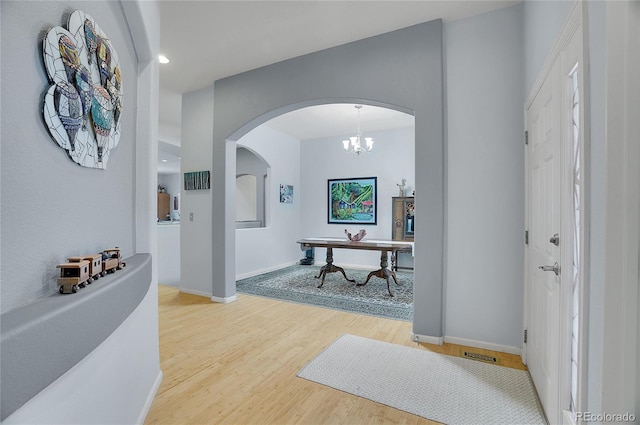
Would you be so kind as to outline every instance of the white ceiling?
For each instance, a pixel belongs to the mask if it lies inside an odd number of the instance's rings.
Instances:
[[[160,67],[161,102],[160,109],[161,138],[163,128],[179,128],[180,94],[211,86],[215,80],[306,54],[439,18],[447,23],[518,3],[520,0],[458,0],[436,1],[429,0],[393,1],[372,0],[268,1],[163,0],[158,2],[161,16],[161,53],[172,61]],[[307,108],[278,117],[267,125],[301,140],[347,134],[355,131],[356,112],[353,105],[328,105]],[[363,132],[403,127],[413,124],[413,117],[399,112],[366,106],[361,110],[361,124]]]
[[[313,139],[334,136],[344,137],[356,134],[358,122],[358,112],[354,104],[331,104],[314,106],[293,111],[270,120],[265,125],[300,140]],[[414,116],[404,113],[384,108],[365,105],[360,109],[360,128],[365,137],[369,132],[410,127],[414,126]]]
[[[180,152],[180,147],[172,144],[161,141],[159,141],[158,151],[158,174],[173,174],[180,173],[180,165],[181,161]]]
[[[172,61],[160,69],[161,85],[174,92],[185,93],[209,86],[216,80],[291,58],[354,41],[439,18],[447,22],[475,15],[517,3],[517,1],[459,0],[437,1],[428,0],[396,1],[353,0],[349,1],[185,1],[159,1],[161,20],[161,52]]]

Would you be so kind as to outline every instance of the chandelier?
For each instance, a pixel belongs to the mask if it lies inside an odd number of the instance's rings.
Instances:
[[[374,141],[372,137],[367,137],[363,138],[360,128],[360,110],[362,107],[362,105],[354,105],[358,112],[357,115],[357,132],[356,136],[351,137],[342,141],[345,152],[346,151],[354,153],[358,155],[363,151],[368,153],[372,150]],[[364,141],[364,147],[362,142]]]

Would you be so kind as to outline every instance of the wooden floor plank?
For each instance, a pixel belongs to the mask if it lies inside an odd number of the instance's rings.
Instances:
[[[236,302],[226,304],[212,303],[208,298],[181,293],[175,287],[159,285],[160,356],[163,380],[146,419],[145,424],[386,424],[435,424],[423,418],[296,377],[296,373],[338,338],[347,333],[402,345],[457,355],[466,348],[447,344],[441,347],[410,341],[411,323],[357,314],[239,294]],[[518,357],[493,352],[505,366],[523,367]],[[486,353],[473,348],[473,352]]]

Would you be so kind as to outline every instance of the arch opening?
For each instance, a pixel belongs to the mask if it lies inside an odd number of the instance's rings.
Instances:
[[[235,278],[240,279],[295,263],[303,256],[295,241],[303,237],[331,236],[344,237],[344,225],[328,224],[325,195],[328,178],[378,176],[379,209],[380,215],[377,225],[367,227],[368,239],[392,239],[392,197],[398,197],[399,185],[405,180],[405,194],[410,197],[415,190],[415,123],[413,114],[401,107],[383,108],[381,102],[363,102],[359,99],[348,101],[344,99],[340,104],[326,103],[322,100],[315,101],[312,107],[306,102],[281,108],[282,114],[267,120],[262,116],[253,119],[242,127],[244,134],[237,143],[232,139],[242,132],[236,131],[227,139],[226,149],[240,154],[240,147],[249,149],[269,163],[272,179],[267,188],[272,195],[265,203],[266,213],[270,218],[268,227],[257,233],[253,231],[250,238],[240,232],[236,232]],[[358,156],[344,151],[342,139],[355,134],[357,125],[355,103],[364,105],[361,124],[363,136],[373,135],[377,143],[371,153]],[[380,253],[345,250],[340,253],[342,263],[361,268],[380,264]],[[292,122],[296,124],[293,133],[300,134],[299,121],[310,122],[300,114],[309,114],[312,122],[307,136],[289,137],[285,127]],[[294,192],[292,204],[281,203],[278,196],[282,184],[292,185]],[[344,124],[332,124],[336,118],[326,121],[323,109],[334,109],[333,114],[346,114],[336,121]],[[408,269],[413,268],[413,257],[409,255],[401,258],[402,266]],[[262,244],[269,253],[270,263],[255,249]],[[316,254],[318,263],[324,262],[325,250],[320,248]],[[282,169],[299,168],[299,175],[295,175]],[[227,162],[227,168],[241,162],[237,160]],[[361,228],[351,224],[350,231],[356,232]],[[234,170],[230,174],[239,175],[242,170]],[[269,238],[287,241],[273,243]],[[320,127],[332,127],[328,130],[320,131]],[[243,195],[236,191],[236,200]]]

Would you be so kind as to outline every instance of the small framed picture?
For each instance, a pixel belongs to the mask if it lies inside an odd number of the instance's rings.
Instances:
[[[184,172],[184,190],[199,190],[210,189],[210,171],[200,171],[196,172]]]
[[[293,186],[291,185],[285,185],[281,184],[280,187],[280,203],[293,203]]]

